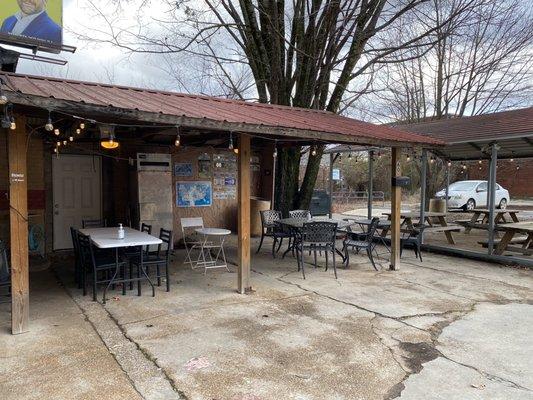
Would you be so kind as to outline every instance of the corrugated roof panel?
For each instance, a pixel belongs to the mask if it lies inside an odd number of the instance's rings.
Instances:
[[[273,128],[283,128],[339,134],[351,137],[366,138],[370,140],[386,140],[400,143],[443,144],[438,140],[380,125],[374,125],[320,110],[313,110],[224,99],[168,92],[59,79],[6,73],[1,73],[9,88],[25,94],[46,97],[53,97],[57,99],[84,103],[100,106],[109,106],[125,109],[137,109],[141,111],[196,118],[204,118],[217,121],[255,125],[263,125]]]

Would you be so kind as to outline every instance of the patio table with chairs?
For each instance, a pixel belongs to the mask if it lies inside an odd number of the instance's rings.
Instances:
[[[126,294],[127,282],[133,289],[133,283],[137,283],[138,289],[138,295],[141,295],[141,281],[147,281],[152,289],[152,296],[155,296],[155,287],[149,275],[148,267],[154,267],[156,272],[155,277],[160,287],[163,275],[160,269],[165,268],[164,276],[166,280],[166,290],[170,290],[169,270],[170,254],[172,248],[173,238],[172,231],[161,228],[159,238],[152,235],[146,231],[149,226],[143,224],[143,231],[124,227],[124,238],[118,238],[118,227],[83,228],[79,230],[72,228],[77,270],[76,276],[86,295],[87,276],[91,274],[93,291],[93,300],[96,300],[97,285],[104,284],[103,302],[106,303],[106,293],[109,288],[118,284],[122,284],[122,293]],[[150,251],[150,246],[157,246],[157,251]],[[136,266],[137,275],[133,276],[133,270]],[[165,250],[161,247],[166,244]],[[129,265],[129,274],[126,272]]]

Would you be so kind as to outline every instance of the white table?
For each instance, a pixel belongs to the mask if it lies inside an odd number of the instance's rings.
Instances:
[[[148,281],[152,288],[153,297],[155,294],[155,288],[145,271],[142,265],[143,260],[142,253],[142,246],[157,245],[161,244],[162,240],[156,237],[140,231],[130,228],[124,228],[125,234],[123,239],[118,239],[118,227],[110,227],[106,228],[91,228],[78,230],[84,235],[89,236],[93,244],[100,249],[115,249],[115,258],[116,268],[112,278],[104,289],[103,298],[104,305],[106,301],[106,294],[107,290],[112,284],[123,283],[123,293],[125,294],[126,282],[130,282],[137,281],[139,294],[140,296],[140,282],[144,279]],[[126,279],[124,275],[122,279],[118,279],[119,273],[119,249],[127,247],[141,247],[140,254],[140,269],[145,277],[130,278]]]
[[[204,274],[207,274],[207,269],[218,268],[225,268],[229,273],[227,262],[223,245],[226,237],[231,234],[231,231],[227,229],[215,228],[198,228],[194,230],[204,237],[200,245],[200,253],[196,262],[196,268],[200,267],[204,267]],[[210,237],[213,238],[218,238],[218,243],[208,241]],[[215,257],[212,256],[211,249],[218,249]],[[218,262],[222,260],[222,264]],[[205,256],[207,252],[208,257]]]

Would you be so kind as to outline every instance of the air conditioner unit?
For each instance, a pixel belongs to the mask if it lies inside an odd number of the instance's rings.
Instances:
[[[170,154],[148,153],[137,153],[137,171],[153,171],[172,172],[172,162]]]

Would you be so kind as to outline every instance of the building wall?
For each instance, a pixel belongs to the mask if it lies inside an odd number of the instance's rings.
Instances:
[[[193,166],[193,175],[189,177],[177,177],[173,175],[173,206],[175,241],[179,241],[181,237],[180,217],[202,217],[206,226],[227,228],[235,231],[237,226],[237,199],[213,199],[213,206],[185,208],[176,206],[176,181],[181,180],[207,180],[198,178],[198,155],[205,153],[210,154],[212,161],[214,154],[225,152],[231,154],[229,150],[209,147],[171,148],[163,146],[137,146],[122,144],[119,151],[105,153],[123,158],[119,160],[102,157],[102,175],[103,217],[107,219],[109,225],[126,222],[131,216],[134,220],[137,200],[136,187],[136,167],[128,162],[128,158],[136,159],[136,152],[159,153],[172,152],[172,162],[190,162]],[[37,223],[44,227],[46,241],[45,246],[46,252],[52,251],[53,239],[52,157],[54,157],[51,147],[43,145],[41,138],[32,138],[29,143],[28,152],[28,196],[30,223]],[[0,129],[0,239],[9,241],[9,209],[8,192],[9,188],[6,131]],[[260,171],[252,171],[251,188],[251,195],[270,199],[272,187],[272,148],[266,147],[253,151],[253,155],[259,157]],[[77,144],[77,148],[85,148],[85,151],[66,149],[68,153],[81,154],[94,151],[92,145]]]
[[[514,198],[529,198],[533,197],[533,159],[515,159],[514,161],[504,160],[498,160],[497,178],[497,182],[510,192],[511,200]],[[480,179],[483,180],[488,180],[488,162],[484,161],[481,166],[476,163],[469,166],[468,173],[469,179],[476,180]]]

